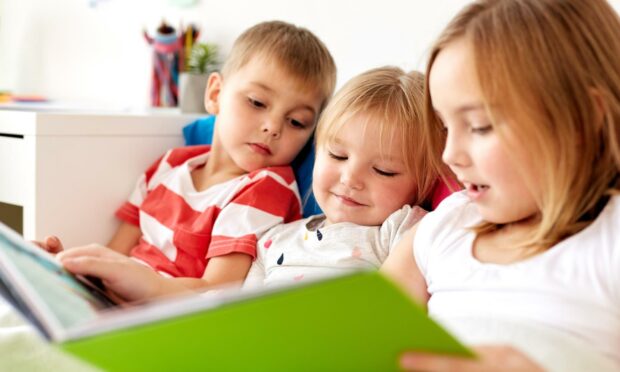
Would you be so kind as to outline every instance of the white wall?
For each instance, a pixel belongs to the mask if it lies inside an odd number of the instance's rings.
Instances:
[[[446,23],[468,1],[356,0],[199,0],[197,6],[189,8],[178,8],[163,0],[0,0],[0,90],[6,89],[23,94],[42,94],[56,100],[122,106],[141,107],[148,104],[149,74],[151,63],[150,51],[141,34],[143,27],[153,31],[163,17],[175,27],[180,22],[197,24],[202,30],[201,40],[220,44],[223,57],[227,53],[234,38],[246,28],[262,20],[281,19],[309,28],[321,38],[332,52],[339,69],[339,85],[354,75],[369,68],[385,64],[395,64],[407,69],[423,69],[428,47]],[[611,2],[616,9],[620,9],[620,0]]]

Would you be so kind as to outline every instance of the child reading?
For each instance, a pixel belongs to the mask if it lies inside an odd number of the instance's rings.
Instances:
[[[433,157],[439,157],[439,153],[431,153],[415,139],[421,137],[420,127],[423,92],[423,76],[418,73],[407,74],[395,67],[385,67],[368,71],[349,81],[329,104],[317,128],[317,151],[313,177],[313,192],[325,215],[315,216],[271,230],[259,243],[259,256],[246,283],[246,287],[262,284],[280,284],[330,275],[348,270],[364,268],[378,268],[388,255],[390,247],[397,242],[401,234],[415,223],[426,212],[416,205],[429,204],[439,175],[431,165]],[[59,258],[70,271],[102,278],[109,290],[126,300],[141,300],[188,290],[163,278],[146,273],[144,269],[117,253],[97,246],[76,248],[62,253]],[[444,133],[437,129],[433,134],[440,140]]]
[[[321,41],[309,31],[283,22],[275,21],[261,23],[245,31],[235,42],[221,73],[210,74],[205,95],[205,104],[208,111],[218,117],[212,145],[187,147],[170,150],[145,172],[130,198],[116,213],[123,223],[108,246],[123,255],[129,255],[171,280],[178,279],[180,285],[191,288],[242,280],[246,275],[254,258],[257,238],[272,226],[301,218],[299,196],[290,163],[310,138],[320,113],[333,91],[336,72],[332,57]],[[51,251],[58,251],[62,247],[57,239],[48,239],[42,246]]]
[[[418,300],[427,304],[429,313],[466,342],[481,345],[475,360],[411,353],[401,359],[402,368],[428,371],[459,370],[620,370],[620,201],[619,192],[620,58],[620,21],[616,13],[604,0],[480,0],[468,6],[452,20],[431,50],[427,71],[426,130],[431,132],[443,127],[448,133],[444,144],[429,138],[428,143],[443,150],[443,160],[466,188],[450,197],[406,234],[382,267]]]
[[[397,67],[384,67],[367,71],[349,81],[332,99],[319,120],[316,135],[316,160],[313,171],[313,192],[320,207],[324,214],[277,226],[268,231],[259,241],[257,259],[252,266],[244,286],[249,287],[260,285],[288,284],[362,268],[378,269],[387,257],[392,246],[400,239],[401,235],[427,213],[417,205],[428,205],[438,173],[433,171],[431,159],[441,153],[424,153],[429,148],[421,145],[424,76],[415,72],[407,74]],[[434,134],[441,139],[443,132],[438,129]]]

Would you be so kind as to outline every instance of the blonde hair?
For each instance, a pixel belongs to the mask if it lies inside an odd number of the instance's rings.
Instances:
[[[438,54],[449,44],[459,38],[467,42],[472,53],[481,90],[495,129],[501,136],[506,125],[514,133],[520,146],[524,147],[541,167],[540,179],[523,179],[531,190],[538,184],[542,195],[536,200],[541,212],[538,227],[520,246],[531,248],[533,253],[546,249],[589,225],[601,211],[610,195],[618,190],[620,102],[620,21],[615,11],[603,0],[480,0],[466,7],[447,26],[432,49],[427,69],[428,75]],[[425,102],[426,123],[431,129],[441,125],[434,111],[430,95],[427,91]],[[491,223],[483,223],[474,229],[480,234],[500,227]],[[430,140],[432,147],[444,147],[440,142]],[[526,165],[520,164],[520,172]],[[505,125],[495,125],[500,121]]]
[[[421,138],[422,105],[424,94],[424,75],[418,72],[406,73],[398,67],[387,66],[367,71],[349,80],[336,94],[326,108],[318,122],[316,133],[316,142],[318,149],[332,141],[349,121],[360,113],[372,117],[371,123],[379,126],[379,136],[377,143],[384,143],[383,139],[403,138],[402,155],[406,169],[414,175],[417,185],[416,199],[411,204],[430,205],[433,187],[438,179],[438,174],[431,165],[433,158],[440,158],[440,153],[430,153]],[[443,131],[435,131],[437,137],[443,137]]]
[[[237,71],[246,65],[251,58],[260,57],[266,58],[271,62],[276,63],[296,78],[304,86],[318,87],[325,98],[321,107],[322,109],[334,91],[336,79],[336,68],[333,58],[324,44],[309,30],[281,21],[270,21],[260,23],[246,30],[236,39],[228,56],[222,68],[222,75],[225,77]]]

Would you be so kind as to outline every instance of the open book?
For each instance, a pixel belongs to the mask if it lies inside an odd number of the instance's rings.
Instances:
[[[222,370],[397,370],[397,357],[403,350],[420,350],[463,355],[473,354],[427,316],[425,310],[414,303],[389,281],[376,272],[362,272],[292,287],[248,292],[219,291],[214,295],[199,295],[163,300],[135,306],[119,306],[110,301],[96,283],[88,279],[74,276],[63,269],[52,256],[24,240],[17,234],[0,223],[0,293],[48,340],[67,352],[106,370],[194,370],[199,369]]]

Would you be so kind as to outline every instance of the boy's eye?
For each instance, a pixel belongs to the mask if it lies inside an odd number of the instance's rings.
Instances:
[[[346,158],[348,157],[335,154],[334,153],[330,151],[329,153],[328,151],[329,156],[333,159],[337,160],[338,161],[343,161],[348,159]]]
[[[303,122],[293,119],[289,119],[290,122],[293,127],[301,129],[305,128],[306,126]]]
[[[382,170],[378,168],[373,168],[377,174],[387,177],[394,177],[399,174],[396,172],[394,172]]]
[[[248,100],[251,105],[257,108],[262,108],[266,107],[266,105],[260,101],[257,100],[250,97],[248,97]]]

